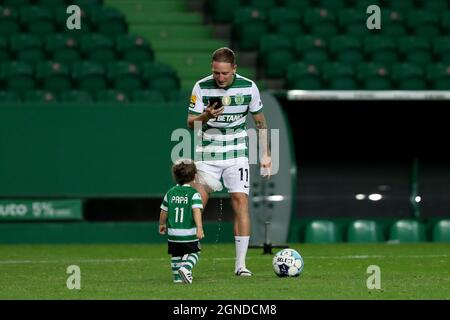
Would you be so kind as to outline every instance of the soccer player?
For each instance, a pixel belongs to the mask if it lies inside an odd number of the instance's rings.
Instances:
[[[250,218],[248,210],[248,198],[250,187],[247,132],[245,127],[246,117],[249,112],[252,116],[262,145],[262,156],[260,160],[263,176],[270,177],[271,160],[268,148],[267,137],[267,126],[263,111],[263,106],[258,88],[253,81],[236,73],[237,69],[234,51],[225,47],[216,50],[212,55],[212,74],[196,82],[193,88],[187,119],[189,129],[195,129],[196,123],[201,129],[201,143],[196,146],[196,164],[198,171],[195,188],[201,193],[204,208],[206,206],[210,192],[222,190],[221,177],[231,196],[231,202],[234,213],[234,229],[236,258],[234,274],[238,276],[252,276],[251,272],[246,266],[246,257],[250,236]]]
[[[200,194],[191,185],[194,181],[197,171],[195,164],[191,159],[181,159],[176,161],[172,168],[172,173],[177,185],[171,188],[166,194],[162,203],[159,222],[159,233],[163,235],[167,232],[168,236],[168,253],[172,255],[171,262],[172,271],[174,276],[174,283],[179,283],[183,282],[189,284],[193,282],[192,270],[199,259],[200,247],[199,241],[204,237],[201,212],[203,207]]]

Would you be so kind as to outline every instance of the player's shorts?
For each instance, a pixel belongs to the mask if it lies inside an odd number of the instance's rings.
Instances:
[[[250,190],[250,170],[249,165],[248,158],[238,158],[216,162],[208,162],[200,161],[196,162],[196,166],[198,171],[203,171],[209,174],[215,179],[219,180],[223,178],[224,185],[228,190],[229,193],[233,193],[240,192],[244,193],[248,195]]]
[[[186,254],[195,253],[201,251],[200,247],[200,243],[197,239],[196,241],[182,242],[178,242],[168,241],[168,253],[175,257],[177,257],[182,256]]]

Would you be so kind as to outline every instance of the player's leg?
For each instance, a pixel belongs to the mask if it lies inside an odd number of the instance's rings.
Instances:
[[[182,257],[180,256],[172,256],[171,261],[172,275],[173,273],[174,278],[173,282],[176,283],[181,283],[183,282],[178,272],[178,271],[181,266],[182,261]]]
[[[200,194],[202,198],[203,207],[205,208],[209,198],[209,194],[215,191],[221,191],[223,187],[220,181],[222,170],[221,168],[208,164],[204,162],[196,162],[197,172],[196,180],[193,186]]]
[[[223,177],[225,186],[229,191],[231,195],[231,202],[234,213],[234,230],[236,253],[235,274],[245,276],[250,276],[251,272],[246,267],[246,256],[249,243],[251,226],[250,221],[250,217],[248,209],[248,198],[250,183],[248,160],[244,158],[224,170]]]
[[[178,273],[184,283],[189,284],[193,283],[192,268],[193,267],[192,263],[189,259],[190,254],[186,254],[182,256],[182,259],[181,266],[178,270]],[[197,255],[197,259],[196,262],[198,260],[198,256]]]

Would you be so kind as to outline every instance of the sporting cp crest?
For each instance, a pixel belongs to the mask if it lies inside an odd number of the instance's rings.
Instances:
[[[231,103],[231,97],[229,96],[223,96],[222,99],[222,104],[226,106],[229,106]]]
[[[236,105],[242,105],[244,102],[244,97],[242,93],[238,93],[237,95],[236,93],[235,100]]]

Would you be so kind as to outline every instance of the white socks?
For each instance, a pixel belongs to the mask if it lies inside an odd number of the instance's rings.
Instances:
[[[236,260],[235,269],[237,270],[240,268],[246,268],[245,260],[249,243],[249,236],[235,236],[236,256]]]

